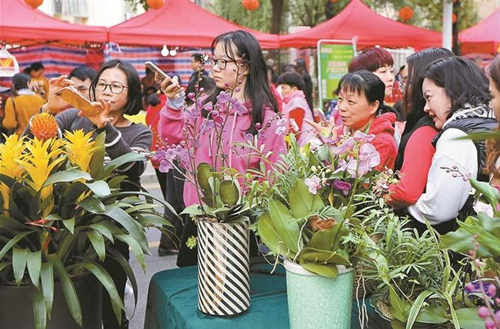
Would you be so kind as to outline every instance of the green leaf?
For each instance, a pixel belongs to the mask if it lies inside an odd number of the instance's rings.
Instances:
[[[138,216],[138,220],[141,224],[142,225],[146,227],[157,227],[164,226],[173,227],[173,224],[171,223],[166,219],[158,215],[145,213]]]
[[[461,329],[472,329],[483,328],[484,326],[484,320],[479,317],[478,313],[476,308],[462,308],[456,310],[456,315]]]
[[[88,180],[92,179],[92,178],[89,173],[80,170],[74,169],[70,169],[68,170],[55,172],[54,174],[50,175],[48,179],[46,181],[43,186],[44,187],[54,184],[64,182],[73,182],[77,180],[83,179],[84,180]]]
[[[265,213],[260,216],[257,222],[257,230],[258,234],[266,246],[277,255],[283,255],[288,258],[292,258],[295,254],[292,254],[288,248],[286,248],[284,243],[274,226],[270,217],[269,213]]]
[[[110,228],[111,224],[103,222],[101,222],[99,223],[91,224],[89,227],[95,230],[101,234],[113,243],[114,243],[113,230]]]
[[[42,264],[40,278],[41,276],[41,283],[43,294],[44,299],[48,315],[52,313],[52,309],[54,297],[54,278],[53,265],[50,263],[44,263]]]
[[[455,139],[460,140],[465,140],[480,141],[488,139],[493,138],[497,139],[500,138],[500,132],[498,131],[491,131],[489,132],[481,132],[466,134],[468,135],[461,137]]]
[[[75,220],[74,216],[73,218],[65,220],[63,220],[63,223],[64,225],[68,230],[71,234],[74,234]]]
[[[106,249],[103,235],[98,232],[98,231],[93,230],[86,233],[89,239],[101,262],[104,262],[106,255]]]
[[[473,188],[482,193],[486,199],[487,199],[489,204],[495,209],[497,204],[500,199],[500,192],[495,188],[488,183],[486,182],[481,182],[474,179],[469,180]]]
[[[144,161],[146,160],[144,156],[138,153],[134,152],[130,152],[122,155],[114,159],[106,164],[104,168],[104,175],[107,176],[111,175],[112,172],[117,168],[123,165],[128,163],[140,161]]]
[[[60,260],[64,261],[70,250],[76,236],[75,234],[70,234],[66,235],[62,242],[60,244],[58,249],[57,250],[57,256]],[[77,229],[78,233],[79,229]]]
[[[269,203],[269,214],[273,225],[276,231],[280,235],[280,240],[284,242],[286,248],[288,248],[291,252],[296,253],[299,247],[298,245],[300,237],[300,230],[295,218],[292,216],[286,206],[279,201],[271,200]]]
[[[0,260],[3,259],[3,258],[8,251],[21,240],[28,235],[34,232],[32,231],[28,231],[30,232],[25,232],[17,234],[17,235],[8,241],[0,251]]]
[[[89,197],[79,203],[80,206],[86,210],[92,213],[100,213],[106,210],[106,207],[102,201],[94,197]]]
[[[134,311],[131,317],[133,318],[137,304],[138,300],[138,286],[136,278],[131,266],[130,265],[127,259],[125,259],[121,253],[116,251],[116,250],[111,249],[110,254],[111,258],[121,265],[122,268],[125,272],[132,286],[134,294]]]
[[[292,215],[296,218],[303,218],[311,215],[314,195],[309,191],[307,186],[303,180],[298,179],[294,187],[290,190],[289,195],[289,202]]]
[[[199,204],[194,204],[184,208],[184,209],[181,213],[181,215],[188,215],[192,218],[205,215],[205,213],[202,208]]]
[[[343,250],[339,249],[334,251],[324,250],[307,247],[302,249],[298,258],[300,264],[305,263],[333,264],[338,265],[350,265],[349,257],[348,253]]]
[[[306,246],[317,249],[330,250],[336,250],[339,246],[341,238],[349,233],[345,227],[340,223],[336,223],[330,228],[326,230],[321,230],[314,233],[310,241]]]
[[[225,180],[221,182],[220,189],[220,195],[221,199],[224,204],[225,205],[231,207],[237,204],[240,199],[240,191],[238,187],[233,180]]]
[[[120,296],[117,291],[116,286],[112,278],[106,270],[101,266],[97,264],[88,262],[85,262],[77,265],[88,270],[96,277],[106,290],[110,298],[113,310],[118,321],[118,324],[121,325],[122,319],[122,310],[124,310],[124,306]]]
[[[100,180],[90,183],[86,183],[85,185],[98,197],[105,197],[110,195],[111,191],[108,185],[105,181]]]
[[[143,250],[148,250],[148,245],[145,233],[134,219],[126,212],[123,209],[113,206],[105,210],[103,213],[100,213],[109,217],[124,227],[139,244]]]
[[[106,153],[104,144],[105,140],[105,132],[98,134],[95,140],[95,148],[89,165],[91,176],[97,179],[101,179],[104,175],[104,163],[105,153]]]
[[[45,329],[47,325],[47,313],[46,305],[44,301],[44,299],[40,290],[37,290],[34,294],[33,301],[32,299],[33,307],[34,323],[35,329]]]
[[[146,269],[144,254],[143,250],[139,244],[134,238],[129,235],[121,234],[122,235],[118,235],[114,236],[119,240],[126,243],[130,248],[136,257],[143,270],[145,271]]]
[[[82,315],[81,306],[73,283],[69,275],[57,255],[52,254],[47,257],[53,266],[61,284],[63,292],[68,308],[73,319],[78,325],[82,326]]]
[[[433,292],[429,290],[425,290],[420,293],[413,303],[409,311],[408,318],[406,325],[406,329],[411,329],[417,318],[424,304],[425,299],[431,295],[433,294]]]
[[[421,310],[415,322],[421,323],[434,324],[443,324],[449,321],[449,318],[447,314],[447,308],[443,305],[432,305],[432,307],[427,307]]]
[[[204,190],[210,190],[209,178],[213,175],[213,171],[209,164],[207,163],[200,163],[197,167],[196,176],[199,186]]]
[[[14,248],[13,250],[12,263],[13,271],[15,280],[17,285],[19,285],[23,279],[27,261],[27,249]]]
[[[302,267],[310,272],[329,278],[334,278],[338,275],[338,271],[336,265],[332,264],[323,264],[304,262],[299,263]]]
[[[42,257],[41,251],[33,251],[35,252],[28,251],[27,254],[27,266],[29,275],[34,285],[38,288],[39,286],[40,273],[41,269]]]
[[[399,298],[399,297],[392,286],[389,286],[389,298],[391,306],[392,315],[398,320],[404,323],[406,322],[408,318],[408,314],[410,307],[410,305]]]

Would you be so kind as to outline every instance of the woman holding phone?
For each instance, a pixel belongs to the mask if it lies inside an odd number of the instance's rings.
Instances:
[[[259,43],[250,33],[239,30],[222,34],[216,37],[212,44],[212,52],[213,60],[212,73],[217,89],[204,101],[215,104],[219,101],[217,97],[222,91],[230,92],[233,98],[241,103],[243,107],[232,106],[229,111],[221,114],[228,123],[224,125],[223,132],[222,153],[228,156],[230,167],[242,173],[251,168],[259,168],[260,163],[258,158],[251,156],[250,150],[242,150],[237,144],[247,141],[248,136],[257,136],[258,144],[264,147],[264,154],[271,152],[268,160],[274,162],[279,158],[279,154],[285,151],[284,138],[276,133],[276,123],[278,118],[276,101],[271,93],[267,78],[266,66]],[[162,82],[162,89],[167,96],[168,100],[161,113],[158,129],[160,136],[167,139],[170,144],[178,144],[182,142],[193,143],[189,140],[185,140],[183,132],[184,116],[181,110],[185,103],[182,90],[177,82],[168,79]],[[192,250],[186,247],[186,239],[196,233],[196,227],[192,221],[188,220],[184,227],[177,263],[178,266],[188,266],[196,263],[196,250]],[[200,140],[194,156],[196,165],[202,162],[213,163],[214,156],[211,152],[211,136],[203,136]],[[193,184],[186,182],[184,186],[184,200],[185,206],[199,203],[196,188]]]
[[[84,112],[74,108],[66,110],[58,114],[56,118],[61,133],[68,131],[82,130],[86,132],[95,131],[96,133],[106,132],[105,142],[106,156],[113,159],[130,152],[148,152],[152,143],[152,134],[148,127],[142,124],[133,123],[126,119],[124,115],[133,115],[138,113],[142,107],[141,88],[139,77],[134,67],[119,60],[112,60],[104,63],[90,87],[90,98],[97,101],[96,105],[99,109],[97,114],[85,116]],[[140,175],[145,171],[146,161],[138,161],[116,169],[128,177],[128,181],[121,186],[125,189],[132,190],[139,190],[140,184]],[[122,298],[127,278],[120,265],[107,257],[104,266],[112,277]],[[103,323],[105,329],[116,328],[129,328],[123,313],[122,327],[119,326],[113,312],[109,299],[105,293],[103,309]],[[51,80],[49,99],[58,102],[59,97],[55,91],[72,83],[62,77]],[[122,254],[125,258],[129,260],[129,252],[128,245],[116,240],[113,247]]]

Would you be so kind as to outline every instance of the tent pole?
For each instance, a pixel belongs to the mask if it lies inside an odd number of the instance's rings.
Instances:
[[[442,40],[443,42],[442,47],[452,51],[452,22],[453,6],[453,2],[450,0],[443,0],[443,20],[442,18],[443,25],[442,30],[443,35]]]

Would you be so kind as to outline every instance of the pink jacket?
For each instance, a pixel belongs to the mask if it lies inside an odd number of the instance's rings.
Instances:
[[[298,137],[297,139],[299,146],[303,146],[308,142],[315,136],[315,129],[310,125],[306,122],[306,120],[314,122],[312,114],[304,94],[301,90],[298,90],[283,98],[282,116],[287,119],[287,121],[294,131],[298,129]],[[301,114],[298,115],[302,117],[298,119],[301,122],[296,122],[297,119],[290,115],[290,113],[295,110],[302,110]]]
[[[260,160],[257,156],[252,156],[253,150],[238,144],[251,142],[250,135],[246,132],[251,123],[251,107],[246,103],[243,110],[235,111],[231,110],[230,117],[224,127],[222,134],[222,153],[228,156],[227,162],[230,167],[237,170],[243,174],[250,168],[259,168]],[[257,136],[258,146],[263,146],[263,154],[271,152],[267,160],[274,162],[279,159],[280,153],[284,153],[286,150],[284,138],[277,133],[277,123],[279,116],[270,109],[265,109],[263,122]],[[170,145],[179,143],[184,140],[183,128],[185,120],[182,111],[168,107],[168,102],[160,113],[160,120],[158,126],[158,131],[161,138],[167,139]],[[195,166],[202,162],[213,164],[213,157],[216,149],[215,142],[214,131],[205,131],[198,137],[199,144],[196,150],[195,157]],[[184,201],[186,207],[199,202],[195,186],[189,182],[185,182],[184,189]],[[194,141],[186,141],[189,146]]]

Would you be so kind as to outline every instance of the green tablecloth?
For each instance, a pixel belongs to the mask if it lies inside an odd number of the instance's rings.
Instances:
[[[212,317],[205,315],[197,310],[197,267],[187,267],[159,272],[154,275],[150,283],[149,289],[145,324],[144,329],[271,329],[289,329],[286,289],[286,280],[283,269],[273,276],[269,274],[269,268],[261,267],[256,270],[263,273],[251,272],[251,305],[248,311],[240,316],[229,318]],[[351,329],[359,329],[357,306],[354,302]],[[388,329],[380,326],[374,326],[372,321],[369,329]],[[368,312],[370,316],[374,315],[373,309],[368,304]]]

